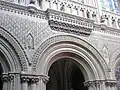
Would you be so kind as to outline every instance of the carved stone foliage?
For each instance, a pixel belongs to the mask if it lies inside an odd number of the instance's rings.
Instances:
[[[48,20],[50,27],[54,30],[61,31],[69,33],[77,34],[82,35],[90,35],[90,34],[93,29],[93,23],[94,21],[89,19],[85,19],[84,17],[84,19],[80,17],[74,16],[64,13],[63,13],[49,9],[47,10],[48,16]]]

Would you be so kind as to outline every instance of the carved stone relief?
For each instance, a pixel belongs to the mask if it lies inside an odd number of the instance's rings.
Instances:
[[[34,49],[34,38],[30,32],[26,37],[25,44],[25,48],[28,49]]]
[[[102,49],[102,53],[105,60],[108,65],[109,62],[109,54],[108,49],[106,45],[104,45]]]

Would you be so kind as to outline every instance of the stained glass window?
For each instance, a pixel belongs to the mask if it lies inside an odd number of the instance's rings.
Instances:
[[[114,5],[116,13],[119,13],[118,5],[117,2],[118,4],[117,0],[112,0],[114,1]]]
[[[100,0],[102,9],[109,11],[113,11],[113,7],[112,0]]]
[[[105,9],[105,0],[100,0],[102,9]]]

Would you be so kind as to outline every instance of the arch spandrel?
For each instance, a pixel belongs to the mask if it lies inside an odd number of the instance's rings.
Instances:
[[[106,78],[108,79],[110,77],[108,71],[109,69],[106,63],[102,57],[96,49],[91,45],[87,42],[79,38],[73,36],[67,35],[58,35],[60,36],[55,36],[48,39],[39,46],[39,47],[34,54],[32,60],[33,60],[32,63],[33,67],[32,65],[33,71],[34,71],[44,74],[45,63],[49,61],[45,60],[49,58],[48,57],[51,53],[48,51],[51,50],[51,52],[57,51],[58,49],[58,54],[62,48],[65,53],[66,51],[63,49],[66,48],[72,48],[74,50],[79,50],[77,51],[82,53],[81,54],[85,55],[85,58],[84,59],[88,62],[88,66],[89,66],[93,69],[95,70],[96,68],[96,71],[92,73],[98,73],[98,76],[100,76],[95,78],[97,79],[101,79],[101,77],[105,79]],[[93,67],[92,67],[89,65],[90,63],[93,64]],[[54,55],[52,55],[49,57],[54,57],[55,53]],[[62,45],[62,44],[66,44],[67,45]],[[39,71],[43,71],[44,72],[41,72]],[[58,47],[56,46],[59,45]],[[70,51],[67,51],[67,53],[68,52]],[[78,56],[80,55],[79,53]]]
[[[22,47],[16,39],[8,32],[4,29],[5,28],[0,27],[0,43],[1,47],[0,48],[1,52],[5,52],[3,54],[10,59],[8,59],[9,61],[7,62],[11,63],[11,66],[12,64],[14,69],[16,66],[16,69],[18,69],[19,72],[20,70],[23,71],[27,71],[28,70],[28,66],[27,59],[26,55]],[[16,71],[15,69],[11,71]],[[18,68],[19,65],[21,67]]]

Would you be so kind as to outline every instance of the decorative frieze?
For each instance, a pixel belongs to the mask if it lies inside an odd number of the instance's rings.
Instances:
[[[93,30],[94,22],[93,20],[87,19],[80,17],[72,15],[57,11],[49,9],[47,11],[48,16],[48,20],[50,27],[54,30],[66,32],[76,34],[90,35],[91,31]]]
[[[28,15],[26,16],[34,17],[46,20],[47,18],[46,17],[46,13],[43,11],[39,10],[33,6],[35,4],[30,5],[32,4],[28,5],[28,8],[27,6],[23,6],[16,4],[11,3],[3,1],[0,1],[0,10],[11,12],[23,15]],[[32,11],[34,12],[31,12]]]

